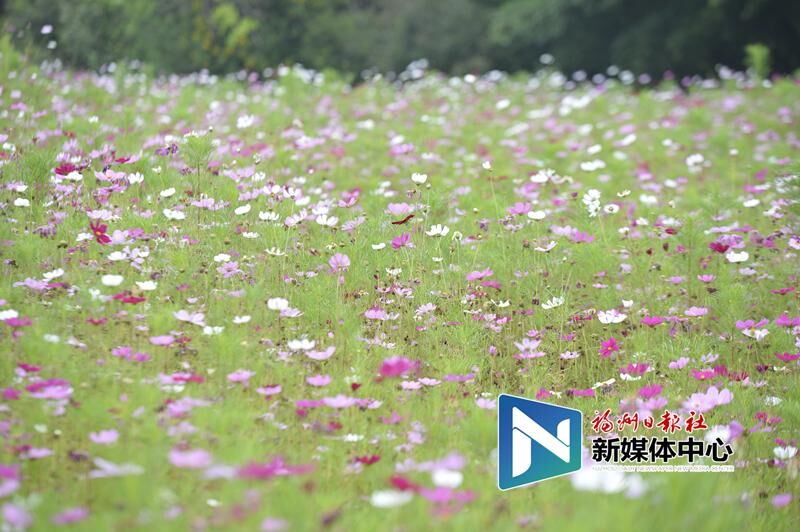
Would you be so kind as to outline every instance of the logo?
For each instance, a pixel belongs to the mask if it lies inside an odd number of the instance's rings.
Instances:
[[[581,468],[582,413],[577,410],[501,393],[498,402],[499,413],[498,420],[498,485],[501,490],[511,489],[577,471]]]

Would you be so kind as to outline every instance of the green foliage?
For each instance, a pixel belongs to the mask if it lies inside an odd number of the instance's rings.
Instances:
[[[58,57],[75,66],[97,68],[112,61],[138,59],[164,72],[189,72],[204,68],[222,73],[245,69],[257,70],[295,61],[317,69],[329,67],[356,75],[366,68],[398,72],[415,59],[427,58],[433,67],[457,74],[496,68],[512,71],[537,69],[541,53],[554,54],[558,67],[567,72],[579,69],[600,73],[610,65],[658,75],[669,69],[678,74],[711,73],[719,63],[734,67],[748,66],[765,76],[769,65],[784,73],[800,66],[800,3],[789,0],[674,0],[663,4],[635,0],[301,0],[75,0],[60,2],[49,0],[7,0],[3,15],[6,29],[11,30],[18,49],[34,43],[38,58]],[[756,41],[772,52],[765,63],[762,48],[750,50],[743,64],[740,51]],[[54,26],[54,33],[43,36],[39,30],[46,24]],[[46,48],[51,39],[58,43],[54,51]]]
[[[770,68],[770,51],[768,47],[760,43],[747,45],[745,49],[746,54],[745,61],[745,65],[753,71],[757,77],[763,79],[769,76]]]

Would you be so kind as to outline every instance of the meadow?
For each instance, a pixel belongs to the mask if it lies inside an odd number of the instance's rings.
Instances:
[[[2,392],[0,407],[0,504],[4,530],[319,530],[676,530],[796,530],[800,522],[797,444],[800,421],[800,308],[798,304],[800,84],[792,78],[759,81],[730,71],[717,80],[668,80],[642,88],[624,74],[575,84],[553,70],[520,77],[497,73],[451,78],[413,66],[398,83],[379,77],[353,87],[332,74],[284,66],[270,75],[156,77],[120,64],[99,74],[33,65],[6,47],[0,66],[0,329]],[[588,436],[593,413],[703,412],[708,428],[703,435],[733,444],[735,473],[603,473],[589,470],[504,493],[497,489],[497,398],[505,392],[582,410]]]

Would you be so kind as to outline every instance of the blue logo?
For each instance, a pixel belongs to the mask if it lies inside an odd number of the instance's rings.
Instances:
[[[501,393],[498,403],[499,412],[498,421],[498,487],[502,490],[515,488],[577,471],[581,468],[582,424],[582,411]]]

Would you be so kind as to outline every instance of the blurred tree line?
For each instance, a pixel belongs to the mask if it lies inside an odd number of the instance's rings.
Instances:
[[[547,53],[555,57],[555,65],[565,71],[602,72],[610,65],[659,76],[668,69],[677,74],[710,74],[718,63],[742,68],[745,47],[756,42],[768,47],[773,71],[790,72],[800,66],[800,0],[411,0],[0,0],[0,12],[4,28],[18,46],[56,57],[73,66],[95,68],[112,61],[137,59],[163,72],[187,72],[207,68],[214,72],[229,72],[244,68],[258,70],[279,64],[298,62],[316,69],[332,68],[355,75],[372,68],[382,72],[402,70],[411,60],[427,57],[432,67],[457,74],[497,68],[510,71],[538,69],[540,55]],[[40,30],[51,25],[49,34]]]

